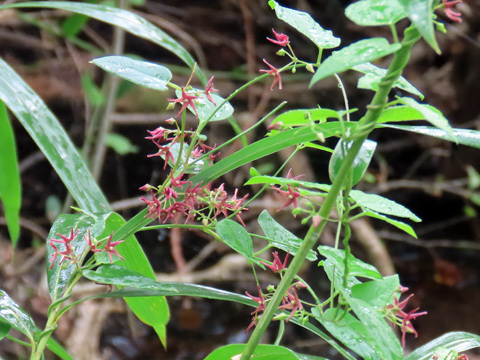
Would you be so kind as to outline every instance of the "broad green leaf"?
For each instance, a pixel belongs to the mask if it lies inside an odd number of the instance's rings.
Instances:
[[[113,241],[126,240],[115,247],[125,260],[116,262],[116,264],[141,274],[155,280],[155,274],[143,250],[133,235],[119,237],[121,236],[115,232],[127,223],[119,214],[111,213],[103,216],[106,218],[104,231],[99,237],[105,237],[110,235],[112,231],[114,232]],[[165,298],[161,297],[150,298],[133,298],[125,299],[126,302],[140,320],[153,327],[160,339],[163,345],[166,346],[166,326],[170,317],[169,307]],[[103,253],[96,253],[98,255]]]
[[[163,91],[168,90],[167,83],[172,79],[172,74],[168,68],[157,64],[145,61],[135,60],[125,56],[107,56],[103,57],[97,58],[90,62],[108,72],[141,86],[155,90]]]
[[[296,236],[274,220],[267,210],[263,210],[258,218],[258,222],[261,227],[271,246],[282,250],[289,253],[294,256],[295,256],[298,250],[302,243],[302,239]],[[313,261],[317,260],[317,254],[312,250],[310,250],[307,256],[307,260]]]
[[[250,358],[252,360],[321,360],[329,360],[322,357],[300,354],[282,346],[275,345],[259,344],[256,348],[253,354]],[[242,352],[246,346],[246,344],[229,344],[221,347],[215,350],[206,357],[205,360],[222,360],[239,359]]]
[[[9,297],[7,293],[0,289],[0,317],[7,322],[14,328],[28,337],[32,343],[33,343],[37,329],[32,318],[17,305],[14,300]]]
[[[68,2],[64,1],[36,1],[32,2],[28,2],[4,5],[0,5],[0,10],[10,8],[50,8],[66,10],[85,15],[121,28],[132,34],[150,41],[164,48],[177,56],[191,68],[194,69],[195,61],[189,53],[176,41],[170,36],[143,18],[132,12],[113,7],[94,4]],[[206,83],[206,78],[202,71],[197,67],[196,74],[205,85]]]
[[[220,105],[225,100],[217,94],[210,94],[211,97],[215,104],[210,101],[207,97],[203,90],[199,89],[190,89],[185,92],[190,95],[198,96],[198,98],[193,100],[195,105],[196,113],[190,105],[188,108],[195,116],[198,112],[198,118],[200,122],[207,121],[216,121],[226,119],[232,115],[234,110],[231,104],[228,102],[224,104],[217,110],[217,105]],[[182,97],[182,93],[180,90],[176,90],[177,99]]]
[[[373,26],[392,25],[408,16],[403,7],[394,0],[361,0],[363,1],[358,1],[348,6],[345,11],[345,15],[352,21],[358,25],[363,26]]]
[[[223,242],[237,252],[245,257],[251,261],[258,262],[254,259],[253,252],[253,245],[251,236],[243,226],[232,220],[228,219],[223,220],[218,222],[216,226],[216,230]]]
[[[92,217],[84,214],[60,214],[53,224],[48,235],[48,239],[57,239],[61,240],[60,234],[70,238],[72,228],[74,233],[78,230],[78,232],[70,244],[74,249],[75,254],[80,254],[88,247],[84,237],[90,227],[92,236],[99,235],[103,229],[100,219],[96,219]],[[64,290],[70,281],[72,275],[76,268],[76,264],[71,264],[67,258],[60,266],[62,258],[60,254],[50,270],[51,265],[50,261],[55,251],[53,247],[47,242],[46,252],[47,258],[46,264],[47,270],[47,279],[49,291],[52,302],[59,300],[63,295]],[[65,245],[54,241],[59,253],[65,250]],[[99,222],[96,224],[96,220]]]
[[[355,258],[351,253],[348,258],[349,270],[349,275],[357,277],[361,277],[371,279],[381,279],[382,277],[378,270],[373,266]],[[326,258],[331,260],[339,267],[344,267],[345,259],[345,251],[341,249],[336,249],[329,246],[324,246],[322,245],[317,248],[319,253]]]
[[[357,184],[362,178],[370,163],[375,151],[377,142],[366,139],[363,143],[352,164],[352,186]],[[331,157],[329,164],[329,173],[330,179],[333,183],[342,164],[350,149],[353,144],[353,141],[345,141],[341,138],[337,144]]]
[[[318,81],[327,77],[350,69],[356,65],[370,62],[393,53],[401,48],[401,44],[389,44],[387,40],[383,38],[372,38],[359,41],[348,46],[338,51],[334,51],[331,56],[330,56],[324,60],[313,76],[310,83],[310,87]]]
[[[364,73],[365,75],[361,77],[358,81],[357,87],[363,89],[367,89],[375,91],[378,91],[380,82],[387,72],[387,70],[376,66],[370,63],[366,63],[362,64],[356,65],[351,68],[356,71]],[[423,101],[424,95],[419,91],[409,82],[401,75],[393,84],[393,86],[410,93],[419,96]]]
[[[371,210],[369,210],[364,212],[364,215],[384,221],[396,227],[410,235],[416,238],[418,237],[412,227],[405,223],[397,220],[392,219],[386,216]]]
[[[398,106],[389,107],[383,110],[377,122],[377,124],[389,122],[408,121],[421,120],[425,120],[424,115],[419,111],[411,107],[402,105]],[[442,113],[437,109],[429,105],[424,105],[434,112],[438,112],[439,116]]]
[[[388,124],[380,124],[376,127],[385,128],[383,127],[407,131],[425,135],[434,137],[449,141],[452,141],[452,137],[447,131],[439,129],[434,127],[422,126],[392,125]],[[453,128],[452,133],[456,140],[456,143],[459,144],[469,146],[480,149],[480,131],[475,130],[457,129]]]
[[[281,114],[274,119],[271,124],[281,123],[282,127],[285,126],[296,126],[311,125],[315,121],[325,122],[329,118],[333,118],[338,119],[341,117],[337,111],[329,109],[321,109],[317,108],[315,109],[299,109],[287,111]]]
[[[48,340],[47,344],[47,348],[61,359],[64,360],[73,360],[75,359],[68,354],[68,353],[54,338],[50,337]]]
[[[429,122],[434,126],[444,131],[450,135],[452,141],[456,141],[456,138],[448,121],[441,113],[439,110],[435,109],[436,111],[432,110],[432,106],[427,105],[418,103],[414,99],[405,97],[398,98],[398,100],[405,105],[410,107],[420,112],[423,116],[425,120]]]
[[[460,352],[475,348],[480,347],[480,336],[465,332],[450,332],[439,337],[422,346],[409,354],[405,358],[405,360],[424,360],[431,359],[436,348],[443,347]]]
[[[407,13],[410,20],[430,46],[439,54],[441,53],[436,40],[434,31],[433,20],[433,0],[392,0],[397,2],[402,5]]]
[[[385,277],[382,279],[377,279],[356,285],[352,289],[352,297],[359,299],[365,302],[370,306],[378,310],[384,309],[388,304],[393,304],[395,291],[399,289],[400,285],[398,275],[391,276]]]
[[[15,139],[12,126],[9,119],[5,105],[0,99],[0,200],[3,204],[4,212],[10,237],[12,242],[12,246],[15,247],[18,240],[20,230],[19,219],[19,215],[21,204],[21,183],[19,171]]]
[[[87,16],[79,14],[74,14],[69,16],[62,22],[61,26],[63,35],[68,39],[73,38],[81,31],[89,19]]]
[[[339,122],[332,121],[306,128],[294,129],[283,131],[273,136],[262,139],[240,150],[216,163],[212,166],[207,168],[190,179],[194,184],[202,183],[206,184],[216,179],[226,173],[248,163],[276,152],[287,147],[305,142],[318,140],[319,133],[325,138],[341,134],[342,128]],[[343,125],[347,128],[356,126],[356,122],[352,122]]]
[[[372,338],[362,322],[361,322],[350,313],[344,314],[345,309],[328,308],[322,315],[318,308],[312,308],[312,314],[328,331],[333,336],[344,344],[348,348],[358,354],[363,359],[375,359],[378,354],[375,349],[376,345],[376,339]],[[342,314],[341,318],[337,320],[336,317]]]
[[[146,277],[138,273],[116,264],[112,265],[108,264],[101,266],[94,271],[92,270],[84,271],[83,275],[90,280],[96,282],[103,284],[110,284],[118,286],[125,286],[126,288],[109,293],[94,296],[87,298],[106,297],[130,297],[145,296],[149,297],[166,296],[188,296],[236,302],[242,304],[254,307],[259,306],[256,302],[247,296],[201,285],[176,282],[158,282],[150,277]]]
[[[9,333],[12,327],[7,321],[3,320],[3,318],[0,318],[0,341]]]
[[[333,35],[332,31],[323,29],[308,13],[296,10],[279,5],[276,1],[270,0],[269,3],[270,7],[275,10],[277,18],[287,23],[308,38],[321,49],[324,48],[334,48],[340,45],[341,40]]]
[[[126,137],[122,135],[115,133],[108,133],[105,140],[107,146],[111,148],[120,155],[126,155],[132,153],[138,153],[139,149],[138,146],[132,144],[130,140]]]
[[[420,222],[422,220],[408,209],[402,205],[399,204],[391,200],[376,194],[368,194],[363,192],[359,190],[352,190],[348,195],[366,211],[371,210],[378,213],[406,218],[410,219],[416,222]]]

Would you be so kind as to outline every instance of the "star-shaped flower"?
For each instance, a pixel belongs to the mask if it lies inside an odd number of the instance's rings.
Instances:
[[[272,27],[272,30],[276,38],[276,40],[266,37],[268,38],[266,39],[273,43],[283,47],[289,44],[289,37],[286,35],[282,33],[277,33]]]
[[[279,90],[283,89],[282,88],[282,84],[281,77],[280,73],[278,69],[274,67],[270,64],[264,59],[263,58],[264,63],[268,65],[270,69],[271,70],[267,70],[261,69],[260,72],[262,72],[267,73],[275,77],[270,88],[271,91],[273,91],[274,86],[278,83]]]
[[[210,92],[218,92],[219,90],[213,88],[213,82],[214,76],[212,76],[207,83],[205,91],[205,94],[208,100],[214,104],[216,107],[216,104],[211,96]]]
[[[174,103],[179,103],[183,104],[181,110],[177,113],[176,117],[177,117],[189,106],[192,108],[195,113],[195,114],[198,119],[198,114],[193,100],[200,98],[198,96],[190,95],[185,91],[184,87],[181,88],[182,95],[180,98],[174,99],[167,99],[169,102]]]
[[[112,254],[117,256],[118,257],[122,260],[124,260],[124,259],[117,251],[114,247],[125,241],[123,240],[113,242],[111,241],[113,237],[114,232],[112,232],[108,239],[106,244],[104,250],[108,255],[110,259],[110,261],[113,265],[113,261]]]

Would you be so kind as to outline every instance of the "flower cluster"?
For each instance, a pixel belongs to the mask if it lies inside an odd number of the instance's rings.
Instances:
[[[108,239],[103,249],[98,249],[98,243],[96,240],[92,240],[89,229],[87,235],[84,235],[84,239],[87,244],[87,248],[84,253],[77,254],[72,243],[79,231],[78,228],[74,233],[74,229],[72,226],[69,237],[58,233],[57,234],[61,239],[49,239],[49,244],[54,250],[49,259],[50,265],[49,269],[51,270],[56,262],[57,258],[61,258],[59,265],[68,259],[72,264],[84,258],[85,253],[90,251],[94,253],[106,252],[110,259],[110,262],[113,263],[112,255],[118,256],[121,260],[125,260],[114,247],[123,242],[124,240],[112,242],[113,235],[113,231]],[[59,252],[59,248],[55,244],[63,244],[63,250]]]
[[[243,210],[247,210],[242,204],[248,196],[248,194],[239,199],[237,197],[238,193],[238,189],[235,190],[234,195],[229,197],[222,184],[217,188],[211,189],[212,184],[210,183],[204,186],[200,184],[194,185],[191,181],[181,180],[185,173],[183,173],[175,177],[171,172],[170,179],[171,177],[170,185],[165,187],[161,192],[152,186],[148,185],[144,186],[140,189],[150,191],[152,198],[151,200],[144,197],[139,198],[147,204],[148,212],[146,216],[154,219],[158,219],[162,224],[171,221],[178,224],[181,215],[186,217],[185,224],[194,220],[197,215],[207,221],[213,219],[222,214],[226,217],[231,213],[235,213],[238,220],[245,226],[241,217]],[[153,189],[157,190],[156,194]]]
[[[415,295],[411,294],[405,300],[399,301],[398,297],[394,295],[394,303],[386,306],[384,310],[384,314],[387,320],[391,322],[393,327],[396,325],[400,327],[402,332],[402,346],[405,347],[405,339],[406,333],[413,333],[417,337],[418,335],[411,322],[413,320],[420,316],[428,314],[425,312],[417,312],[419,308],[414,309],[407,313],[403,311],[407,304],[410,298]],[[405,287],[400,287],[399,292],[402,293],[409,289]]]

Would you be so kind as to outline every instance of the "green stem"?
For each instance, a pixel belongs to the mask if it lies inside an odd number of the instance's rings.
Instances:
[[[416,28],[411,27],[405,30],[405,37],[402,42],[402,46],[395,54],[387,73],[380,83],[379,88],[367,110],[365,117],[361,119],[359,124],[362,130],[362,135],[355,139],[351,148],[343,162],[327,196],[318,213],[322,220],[318,226],[311,225],[306,235],[302,244],[275,292],[247,344],[241,356],[240,360],[249,360],[272,319],[285,294],[304,262],[309,251],[315,246],[327,223],[328,216],[332,210],[338,195],[342,189],[353,162],[363,143],[369,134],[374,128],[377,120],[381,114],[388,99],[388,95],[394,82],[401,74],[409,59],[411,50],[415,42],[419,40],[420,36]]]

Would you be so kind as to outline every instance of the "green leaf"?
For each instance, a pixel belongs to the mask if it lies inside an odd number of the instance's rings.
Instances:
[[[246,182],[245,185],[259,184],[276,185],[288,186],[289,185],[296,187],[300,187],[311,188],[320,190],[324,192],[329,192],[331,185],[297,180],[263,175],[259,175],[253,177]]]
[[[368,194],[363,192],[359,190],[352,190],[348,195],[365,210],[371,210],[378,213],[406,218],[410,219],[416,222],[420,222],[422,220],[408,209],[402,205],[399,204],[391,200],[375,194]]]
[[[386,222],[396,227],[410,235],[416,238],[418,237],[412,227],[405,223],[400,221],[389,218],[388,217],[371,210],[368,211],[365,211],[364,214],[366,216],[372,217]]]
[[[350,313],[344,313],[346,309],[329,308],[322,314],[318,308],[312,308],[312,314],[328,331],[333,336],[344,344],[348,348],[355,352],[363,359],[375,359],[378,354],[375,349],[376,345],[376,339],[370,336],[370,334],[362,323]],[[336,318],[339,314],[344,314],[338,320]]]
[[[323,29],[308,13],[296,10],[279,5],[276,1],[270,0],[269,3],[270,7],[275,10],[277,18],[287,23],[308,38],[321,49],[324,48],[334,48],[339,46],[341,41],[340,38],[335,37],[331,31]]]
[[[468,178],[468,189],[470,190],[474,190],[480,187],[480,174],[476,171],[474,167],[470,165],[467,165],[466,167]]]
[[[338,51],[334,51],[331,56],[330,56],[324,60],[313,76],[310,83],[310,87],[318,81],[327,77],[344,71],[350,69],[354,66],[360,64],[373,61],[379,58],[386,56],[395,52],[401,48],[401,44],[389,44],[387,40],[383,38],[373,38],[359,41],[348,46]]]
[[[194,88],[186,91],[187,94],[190,95],[198,96],[198,99],[193,100],[198,116],[199,121],[203,122],[208,120],[209,121],[217,121],[229,118],[233,113],[234,110],[230,103],[228,102],[224,104],[217,110],[217,105],[220,105],[225,100],[217,94],[210,94],[211,97],[215,103],[215,104],[210,101],[207,96],[203,90]],[[180,90],[176,90],[177,99],[182,97],[182,93]],[[190,106],[187,107],[192,113],[196,115],[194,109]]]
[[[351,69],[361,72],[365,74],[358,81],[357,87],[363,89],[367,89],[375,91],[378,91],[380,82],[387,72],[387,70],[376,66],[370,63],[366,63],[362,64],[356,65]],[[401,75],[393,84],[393,86],[410,93],[419,96],[423,101],[424,95],[419,91],[409,82]],[[395,2],[391,2],[392,4]]]
[[[139,149],[138,146],[133,145],[130,140],[126,137],[122,135],[114,133],[108,133],[105,140],[107,146],[111,148],[120,155],[126,155],[132,153],[138,153]]]
[[[362,178],[370,163],[375,151],[377,142],[366,139],[363,143],[352,164],[352,186],[357,184]],[[333,183],[342,164],[350,149],[353,144],[353,140],[347,142],[342,139],[340,139],[337,144],[331,157],[329,164],[329,173],[330,179]]]
[[[73,228],[74,234],[78,229],[78,233],[70,244],[77,256],[86,250],[87,244],[83,237],[87,232],[89,227],[93,236],[99,235],[103,229],[100,219],[96,219],[87,215],[81,214],[60,214],[53,224],[48,235],[48,239],[61,239],[59,234],[69,237]],[[76,265],[71,263],[67,258],[60,266],[61,256],[57,259],[50,270],[50,260],[54,253],[54,248],[47,244],[47,260],[46,264],[47,270],[47,279],[49,291],[52,302],[59,300],[63,295],[64,290],[69,283],[73,274],[76,269]],[[64,251],[65,247],[63,244],[55,242],[58,252]],[[97,220],[99,221],[94,229]]]
[[[74,360],[74,358],[70,356],[66,350],[54,339],[51,336],[48,340],[47,344],[47,348],[52,352],[63,360]]]
[[[7,293],[0,289],[0,317],[7,322],[14,328],[28,337],[32,343],[34,342],[35,334],[37,330],[33,320],[29,315],[25,312],[9,297]]]
[[[9,322],[8,322],[4,320],[0,316],[0,341],[9,333],[12,327]]]
[[[348,258],[349,270],[349,276],[361,277],[371,279],[381,279],[382,277],[378,270],[373,266],[355,258],[351,253]],[[317,248],[319,253],[326,258],[331,260],[338,267],[343,268],[345,263],[345,251],[341,249],[336,249],[332,247],[322,245]]]
[[[291,126],[298,126],[311,125],[315,121],[325,122],[328,118],[332,118],[339,119],[341,117],[337,111],[329,109],[322,109],[316,108],[314,109],[299,109],[287,111],[281,114],[274,119],[271,124],[280,123],[282,124],[282,127]]]
[[[135,13],[113,7],[102,5],[61,1],[35,1],[33,2],[28,2],[4,5],[0,5],[0,10],[10,8],[27,8],[31,7],[38,8],[50,8],[66,10],[85,15],[121,28],[132,34],[150,41],[164,48],[177,56],[187,64],[192,70],[196,62],[192,57],[180,44],[167,34]],[[204,74],[197,66],[196,73],[204,85],[207,82]]]
[[[97,106],[98,106],[104,103],[104,98],[103,93],[102,93],[100,88],[96,85],[91,75],[87,73],[86,73],[82,75],[81,80],[82,86],[85,93],[85,94],[92,105]]]
[[[405,10],[408,14],[410,20],[430,46],[439,54],[441,53],[436,40],[434,31],[433,22],[433,0],[395,0],[403,6]]]
[[[282,346],[275,345],[259,344],[250,358],[252,360],[329,360],[325,358],[316,356],[300,354]],[[247,345],[245,344],[232,344],[223,346],[215,350],[206,357],[205,360],[220,360],[239,359],[239,356]]]
[[[286,229],[281,225],[273,219],[273,217],[269,214],[267,210],[263,210],[258,218],[258,222],[261,227],[271,246],[282,250],[289,253],[294,256],[295,256],[298,250],[302,243],[302,240]],[[310,250],[307,256],[307,260],[313,261],[317,260],[317,254],[312,250]]]
[[[408,121],[421,120],[425,120],[424,115],[419,111],[415,109],[408,106],[402,106],[397,106],[389,107],[383,110],[377,122],[377,124],[388,122]],[[437,109],[430,105],[424,105],[434,112],[438,112],[441,116],[441,112]]]
[[[405,358],[405,360],[424,360],[431,359],[436,347],[443,347],[460,352],[475,348],[480,347],[480,336],[465,332],[450,332],[439,337],[422,346],[409,354]]]
[[[377,279],[353,286],[352,291],[352,297],[359,299],[365,302],[370,306],[378,310],[384,309],[388,305],[394,303],[394,293],[399,289],[400,285],[398,275],[393,275],[381,279]]]
[[[452,141],[452,137],[447,131],[438,129],[439,128],[424,126],[414,126],[400,125],[380,124],[376,127],[385,128],[383,127],[407,131],[425,135],[430,136],[449,141]],[[452,133],[456,140],[457,144],[465,145],[480,149],[480,131],[475,130],[457,129],[453,128]]]
[[[339,122],[326,122],[328,123],[319,124],[312,127],[287,130],[270,137],[262,139],[240,150],[216,163],[212,166],[207,168],[190,179],[195,185],[201,182],[205,184],[216,179],[226,173],[248,163],[276,152],[287,147],[305,142],[318,140],[319,133],[325,138],[341,134],[342,128]],[[356,126],[356,122],[352,122],[343,125],[347,128]]]
[[[251,261],[258,262],[254,259],[253,252],[253,245],[251,236],[243,226],[232,220],[228,219],[225,219],[217,223],[216,230],[218,234],[224,243],[240,254],[244,256]]]
[[[352,21],[358,25],[363,26],[373,26],[392,25],[408,16],[403,7],[395,1],[389,0],[361,0],[363,1],[358,1],[348,6],[345,11],[345,15]]]
[[[70,16],[69,16],[65,19],[61,25],[63,35],[68,39],[74,38],[83,28],[86,23],[87,23],[89,19],[87,16],[79,14],[74,14]]]
[[[450,135],[452,141],[456,141],[456,138],[448,121],[441,113],[438,109],[432,110],[432,106],[426,106],[428,105],[418,103],[413,98],[402,97],[397,99],[402,103],[418,111],[423,115],[424,119],[431,123],[433,125],[444,131]]]
[[[168,68],[157,64],[145,61],[135,60],[125,56],[104,56],[106,57],[97,58],[89,62],[112,74],[141,86],[155,90],[163,91],[168,90],[167,83],[172,79],[172,74]]]
[[[5,105],[0,99],[0,200],[3,204],[3,208],[10,237],[12,242],[12,246],[15,247],[20,233],[19,215],[21,204],[21,184],[14,133],[8,115]]]

